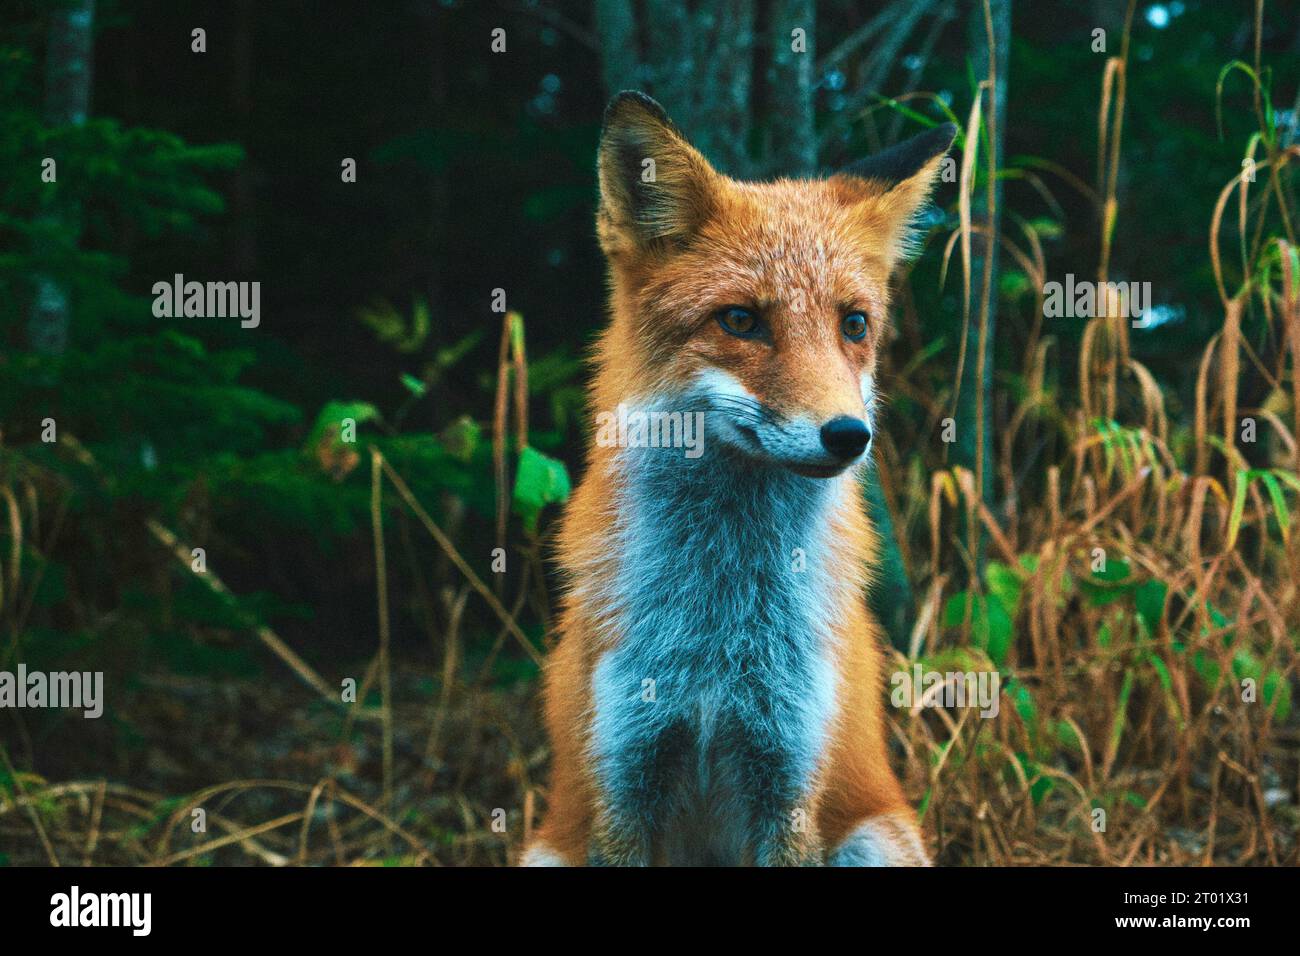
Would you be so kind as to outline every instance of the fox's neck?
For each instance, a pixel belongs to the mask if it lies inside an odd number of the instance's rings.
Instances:
[[[625,638],[659,644],[664,651],[711,648],[713,652],[773,661],[771,648],[812,650],[823,642],[849,590],[861,579],[857,570],[839,567],[848,552],[839,511],[851,507],[858,487],[852,473],[831,479],[804,478],[778,467],[754,462],[714,446],[703,456],[692,460],[675,449],[629,448],[618,451],[619,499],[612,539],[618,561],[604,609],[616,615]]]
[[[838,703],[839,672],[836,665],[847,601],[857,600],[860,575],[840,572],[844,550],[838,512],[853,500],[856,482],[851,475],[819,481],[729,455],[715,443],[694,460],[673,449],[623,448],[608,462],[614,476],[604,574],[585,576],[591,591],[574,595],[600,616],[611,643],[601,650],[592,678],[594,699],[591,747],[618,805],[637,805],[648,786],[659,805],[678,807],[663,822],[667,859],[699,857],[702,846],[719,861],[743,861],[751,835],[736,824],[745,814],[716,810],[741,806],[756,793],[803,792],[821,763]]]

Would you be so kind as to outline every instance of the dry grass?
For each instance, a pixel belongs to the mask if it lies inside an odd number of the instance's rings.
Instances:
[[[958,628],[941,629],[941,601],[962,572],[947,556],[970,557],[977,542],[957,538],[964,514],[976,513],[998,566],[982,581],[1011,612],[1012,641],[1002,666],[1005,707],[993,721],[936,710],[905,712],[894,725],[907,770],[942,862],[1005,865],[1027,863],[1141,864],[1296,863],[1298,743],[1294,717],[1282,727],[1297,669],[1300,551],[1292,531],[1287,495],[1300,487],[1296,434],[1300,432],[1300,263],[1280,175],[1300,149],[1281,148],[1265,125],[1257,47],[1251,76],[1262,135],[1250,144],[1261,181],[1251,191],[1246,170],[1227,184],[1211,218],[1208,248],[1222,298],[1225,323],[1200,358],[1194,423],[1172,431],[1156,379],[1129,351],[1129,322],[1112,297],[1083,332],[1073,404],[1045,388],[1046,364],[1056,345],[1035,321],[1021,374],[1030,387],[998,430],[999,513],[978,500],[976,475],[935,461],[918,470],[890,445],[881,472],[907,477],[896,493],[908,528],[925,531],[930,552],[909,555],[912,569],[928,565],[928,591],[911,648],[937,670],[990,668],[987,655],[974,646],[969,610]],[[1121,54],[1106,64],[1098,122],[1098,187],[1089,191],[1101,226],[1097,281],[1104,289],[1115,230],[1128,39],[1127,25]],[[1232,294],[1219,249],[1225,204],[1236,193],[1241,258]],[[1040,291],[1048,279],[1036,236],[1026,227],[1023,247],[1006,235],[999,239]],[[963,160],[961,225],[947,245],[960,241],[967,302],[970,298],[969,255],[973,156]],[[1255,351],[1242,335],[1242,316],[1253,310],[1266,320],[1268,352]],[[1242,680],[1249,678],[1273,690],[1245,703]],[[1263,408],[1244,408],[1241,395],[1270,395]],[[971,111],[967,142],[976,142],[979,102]],[[1243,442],[1244,418],[1254,418],[1259,431]],[[1098,557],[1125,574],[1096,574]],[[986,295],[979,313],[981,337],[989,319]],[[902,383],[913,396],[923,393],[922,383]],[[1280,225],[1284,235],[1269,237],[1264,224]]]

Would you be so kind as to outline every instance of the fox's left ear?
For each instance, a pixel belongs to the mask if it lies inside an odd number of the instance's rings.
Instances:
[[[691,146],[658,103],[641,92],[625,91],[614,97],[606,111],[599,150],[598,167],[600,190],[598,233],[603,250],[608,254],[637,249],[668,248],[689,238],[710,214],[720,178],[701,154]]]
[[[912,137],[868,158],[856,162],[839,171],[832,179],[841,183],[849,200],[866,205],[874,226],[890,244],[905,255],[910,249],[914,220],[925,204],[941,169],[947,152],[957,133],[957,127],[950,122]]]

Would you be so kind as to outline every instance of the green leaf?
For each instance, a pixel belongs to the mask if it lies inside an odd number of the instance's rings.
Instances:
[[[413,301],[410,321],[386,300],[381,300],[356,312],[362,322],[371,328],[379,339],[404,354],[414,353],[420,348],[430,332],[431,319],[427,302],[417,297]]]
[[[1264,484],[1272,502],[1276,519],[1279,525],[1284,543],[1289,542],[1290,522],[1290,515],[1281,486],[1276,476],[1270,472],[1264,472],[1260,477]]]
[[[1300,493],[1300,477],[1293,473],[1280,468],[1274,468],[1271,472],[1273,475],[1285,482],[1296,491]],[[1297,267],[1298,272],[1300,272],[1300,256],[1298,256]],[[1297,286],[1300,286],[1300,277],[1297,280]]]
[[[1000,668],[1004,666],[1012,641],[1013,623],[1011,615],[1001,601],[995,596],[990,595],[987,602],[986,623],[984,630],[984,647],[990,659]]]
[[[528,533],[536,533],[539,515],[546,505],[563,503],[568,499],[570,491],[569,477],[563,463],[540,452],[530,446],[525,446],[520,454],[512,501],[514,513],[522,518]]]
[[[949,597],[945,603],[942,618],[943,627],[950,629],[960,627],[964,619],[969,592],[961,591]]]
[[[1057,720],[1054,726],[1055,736],[1061,746],[1069,750],[1081,751],[1082,743],[1073,726],[1065,720]]]
[[[400,375],[400,380],[404,387],[416,397],[423,397],[427,390],[427,386],[425,382],[419,378],[408,373],[404,373]]]
[[[1104,563],[1102,570],[1093,573],[1093,580],[1108,583],[1118,583],[1124,581],[1129,577],[1131,570],[1129,563],[1121,559],[1109,560]]]
[[[452,345],[439,349],[433,362],[439,370],[444,370],[451,368],[467,356],[480,342],[484,334],[482,329],[476,329]]]
[[[1044,775],[1039,777],[1030,787],[1030,791],[1031,797],[1035,805],[1041,804],[1042,800],[1055,788],[1055,779]]]
[[[972,641],[975,647],[982,649],[995,666],[1002,669],[1012,642],[1013,619],[1003,601],[994,594],[977,598],[971,609]],[[963,621],[970,596],[968,591],[962,591],[950,597],[945,604],[943,615],[943,625],[947,628],[959,628]]]
[[[1272,707],[1276,696],[1276,718],[1278,722],[1285,723],[1290,716],[1292,705],[1292,688],[1285,675],[1277,671],[1270,671],[1265,677],[1262,684],[1262,700],[1266,706]]]
[[[377,408],[371,403],[359,401],[330,401],[323,408],[318,416],[305,444],[306,451],[314,450],[328,430],[332,429],[337,433],[345,419],[351,419],[358,424],[379,419],[380,414]]]
[[[1048,239],[1058,238],[1064,234],[1065,230],[1059,222],[1045,217],[1041,217],[1030,220],[1029,225],[1041,238]]]
[[[1226,547],[1229,551],[1234,547],[1243,517],[1247,491],[1250,480],[1248,472],[1239,470],[1236,475],[1233,503],[1231,508]]]
[[[1003,297],[1013,299],[1030,293],[1037,288],[1023,272],[1016,270],[1006,270],[999,278],[999,292]]]
[[[1016,681],[1007,691],[1017,712],[1028,727],[1033,728],[1037,727],[1037,708],[1032,695],[1028,688],[1022,683]]]
[[[1131,569],[1129,563],[1123,560],[1108,560],[1101,571],[1095,572],[1089,577],[1079,580],[1080,590],[1091,606],[1099,607],[1108,605],[1126,597],[1138,587],[1137,582],[1130,577]]]
[[[1122,683],[1118,702],[1112,723],[1109,741],[1109,753],[1117,753],[1124,729],[1127,716],[1127,708],[1135,680],[1135,670],[1130,667],[1126,672]]]
[[[1193,656],[1193,666],[1205,685],[1209,688],[1214,688],[1218,683],[1221,671],[1216,661],[1201,650],[1197,650]]]
[[[1157,580],[1149,580],[1138,586],[1135,592],[1135,602],[1137,613],[1145,625],[1149,634],[1157,634],[1162,617],[1168,589],[1164,582]]]
[[[1029,790],[1031,798],[1036,805],[1041,803],[1044,797],[1054,789],[1056,783],[1053,778],[1042,773],[1039,766],[1024,753],[1015,753],[1015,759],[1020,765],[1029,784]]]
[[[1022,583],[1018,576],[1006,565],[996,561],[989,561],[985,573],[990,593],[997,597],[1010,616],[1014,618],[1018,611],[1021,597]]]

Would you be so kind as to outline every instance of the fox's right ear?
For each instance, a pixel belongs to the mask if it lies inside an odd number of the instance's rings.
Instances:
[[[708,217],[720,177],[699,152],[692,147],[656,101],[642,93],[628,90],[613,97],[606,110],[598,157],[600,196],[598,228],[601,245],[606,253],[658,244],[679,242],[689,237]]]
[[[891,251],[891,261],[907,257],[916,251],[918,218],[940,173],[947,152],[959,131],[955,124],[947,123],[933,128],[881,152],[851,165],[832,178],[849,197],[863,206],[875,233],[884,239],[886,247]]]

